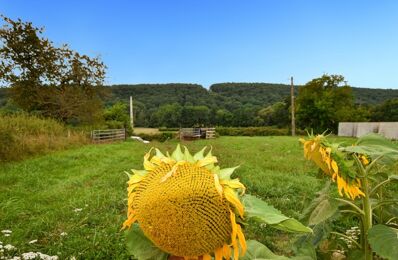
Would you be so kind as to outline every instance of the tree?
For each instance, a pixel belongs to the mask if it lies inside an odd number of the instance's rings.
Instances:
[[[128,133],[132,133],[132,128],[130,122],[129,110],[128,105],[122,102],[117,102],[112,106],[104,110],[104,116],[105,122],[108,128],[112,129],[119,128],[124,128],[126,129]]]
[[[375,107],[374,108],[371,115],[371,119],[372,121],[383,122],[398,122],[398,98],[394,98],[396,99],[390,99]]]
[[[350,121],[355,113],[352,91],[351,87],[347,85],[341,86],[344,81],[344,77],[340,75],[322,75],[324,76],[312,80],[299,89],[299,94],[297,98],[297,117],[298,125],[303,128],[312,129],[316,132],[320,133],[326,130],[337,131],[338,122],[345,121]]]
[[[233,114],[227,110],[225,109],[218,109],[215,114],[215,123],[220,126],[229,126],[232,124],[233,118]]]
[[[263,124],[268,126],[275,125],[279,127],[285,127],[289,125],[289,106],[284,102],[277,102],[273,104],[258,111],[257,116],[262,119]]]
[[[102,87],[105,75],[105,65],[97,58],[88,57],[72,50],[66,45],[55,47],[52,42],[42,36],[44,29],[33,26],[31,22],[25,22],[19,19],[15,21],[3,16],[4,23],[0,31],[0,82],[11,88],[10,94],[15,103],[27,112],[35,111],[45,116],[53,117],[66,122],[91,123],[98,120],[101,116],[102,101],[99,97],[104,94]]]
[[[181,125],[185,127],[204,126],[205,126],[209,123],[210,109],[206,106],[184,106],[182,111],[181,120]]]
[[[172,104],[167,104],[160,107],[159,108],[153,115],[153,126],[172,127],[178,127],[180,124],[181,117],[182,111],[182,107],[178,103],[174,103]]]

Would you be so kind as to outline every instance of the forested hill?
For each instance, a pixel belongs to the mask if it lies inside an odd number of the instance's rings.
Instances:
[[[210,86],[210,92],[214,94],[218,99],[227,100],[230,102],[237,102],[245,105],[249,104],[255,106],[265,106],[270,105],[283,100],[290,95],[290,86],[283,84],[261,83],[218,83]],[[296,95],[297,93],[298,87],[296,85],[295,89]]]
[[[129,96],[133,96],[134,100],[145,104],[147,109],[156,108],[164,104],[178,103],[183,106],[190,105],[211,105],[209,102],[209,94],[207,90],[200,85],[194,84],[170,83],[172,84],[148,84],[126,85],[114,85],[110,86],[111,92],[111,96],[108,102],[113,103],[118,100],[128,100]]]
[[[361,88],[353,87],[353,94],[355,98],[355,103],[360,104],[378,104],[382,103],[387,100],[395,98],[398,98],[398,89],[379,89],[365,88]]]
[[[210,86],[209,91],[200,85],[196,84],[148,84],[126,85],[114,85],[110,86],[112,96],[108,102],[113,103],[117,100],[127,100],[131,94],[134,99],[145,104],[146,108],[158,107],[163,104],[178,103],[182,105],[205,105],[209,107],[219,107],[234,108],[240,105],[267,106],[279,101],[283,100],[290,95],[290,86],[285,84],[259,83],[218,83]],[[379,104],[389,99],[398,98],[398,89],[381,89],[359,88],[354,87],[353,92],[355,99],[355,103],[362,104]],[[297,85],[295,91],[297,94]]]
[[[116,85],[108,86],[111,91],[110,98],[105,102],[109,105],[114,103],[119,100],[127,101],[130,95],[141,105],[145,106],[146,109],[157,108],[163,104],[178,103],[184,106],[195,105],[205,105],[211,108],[220,107],[230,110],[234,109],[242,105],[248,105],[264,107],[283,100],[290,95],[290,86],[285,84],[259,83],[220,83],[211,85],[209,90],[197,84],[183,84],[174,83],[172,84],[147,84],[125,85]],[[353,91],[355,98],[355,103],[366,104],[379,104],[389,99],[398,98],[398,89],[385,89],[355,88],[354,86]],[[7,98],[7,89],[0,87],[0,107],[5,105]]]

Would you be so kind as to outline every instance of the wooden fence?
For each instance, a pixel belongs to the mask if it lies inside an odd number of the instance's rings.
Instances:
[[[181,128],[179,132],[180,138],[180,139],[189,140],[194,140],[202,138],[205,139],[211,139],[215,138],[215,128]]]
[[[107,129],[105,130],[95,130],[91,131],[91,137],[93,142],[98,143],[107,142],[111,142],[119,140],[125,140],[126,138],[126,130],[124,129]]]

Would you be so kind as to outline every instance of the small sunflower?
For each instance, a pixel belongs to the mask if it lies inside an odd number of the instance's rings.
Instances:
[[[216,165],[217,159],[210,151],[204,156],[206,147],[192,156],[185,146],[184,153],[178,145],[172,154],[164,154],[157,149],[151,149],[144,157],[144,170],[132,170],[128,184],[128,207],[127,220],[123,223],[123,228],[129,228],[133,223],[138,222],[139,226],[144,233],[157,247],[171,255],[183,257],[187,259],[197,259],[201,256],[203,260],[212,260],[211,254],[217,260],[232,258],[238,260],[240,255],[244,255],[246,248],[246,242],[240,223],[244,216],[244,208],[238,195],[243,195],[246,187],[237,179],[230,179],[230,176],[236,168],[221,169]]]
[[[366,195],[361,191],[361,180],[355,176],[355,173],[346,162],[339,153],[336,146],[330,145],[326,140],[324,135],[320,135],[314,136],[310,135],[310,140],[300,139],[300,141],[304,146],[304,155],[307,160],[311,160],[325,173],[335,182],[337,182],[338,191],[341,197],[343,194],[353,200],[357,197],[364,196]],[[362,155],[359,157],[363,165],[365,165],[369,163],[366,156]]]

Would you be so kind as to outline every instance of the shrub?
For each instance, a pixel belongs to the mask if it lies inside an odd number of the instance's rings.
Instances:
[[[17,114],[13,115],[0,115],[0,161],[6,161],[19,160],[32,155],[39,154],[54,150],[64,149],[71,146],[86,143],[89,141],[88,140],[83,131],[75,131],[67,128],[62,124],[53,119],[43,119],[38,117],[25,114]]]
[[[176,132],[180,130],[180,128],[173,128],[162,127],[158,128],[159,131],[164,132]]]
[[[290,131],[286,128],[282,128],[266,127],[218,127],[217,126],[216,131],[219,135],[223,136],[275,136],[288,135]]]

